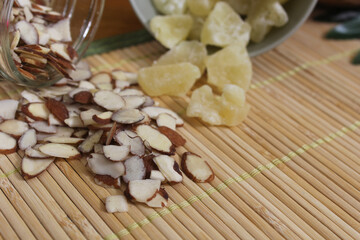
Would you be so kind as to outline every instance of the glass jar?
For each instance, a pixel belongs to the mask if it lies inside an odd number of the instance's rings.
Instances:
[[[77,61],[79,61],[86,51],[93,39],[98,28],[105,4],[105,0],[40,0],[35,0],[34,2],[51,7],[55,11],[61,13],[63,17],[69,18],[72,37],[73,41],[71,43],[78,55]],[[24,76],[19,72],[14,62],[11,52],[10,46],[11,42],[10,37],[10,33],[11,29],[10,25],[11,13],[14,1],[15,0],[0,0],[0,79],[13,82],[20,85],[31,87],[38,87],[49,86],[64,77],[52,67],[48,66],[45,69],[49,75],[49,79],[46,80],[39,78],[35,81]]]

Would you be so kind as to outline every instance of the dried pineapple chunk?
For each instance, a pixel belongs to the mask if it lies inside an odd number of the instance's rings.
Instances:
[[[188,37],[188,39],[193,40],[198,40],[200,41],[202,29],[205,21],[205,18],[203,17],[192,15],[193,21],[193,25]]]
[[[247,21],[252,27],[251,36],[251,40],[255,42],[261,42],[273,26],[280,27],[284,25],[288,22],[288,17],[286,12],[280,3],[276,1],[253,0],[248,16]]]
[[[204,17],[208,15],[211,11],[218,0],[188,0],[187,2],[189,10],[193,15],[200,16]]]
[[[213,85],[217,87],[222,90],[225,84],[233,84],[237,85],[245,90],[245,91],[249,88],[252,76],[252,65],[249,56],[247,52],[246,47],[239,43],[235,43],[223,49],[208,57],[206,61],[206,64],[208,76],[208,83]]]
[[[205,45],[197,41],[183,41],[178,45],[173,48],[159,58],[158,61],[154,62],[154,65],[164,65],[185,62],[189,62],[195,65],[199,68],[201,73],[203,73],[205,69],[205,59],[207,56],[207,51]]]
[[[139,71],[138,83],[141,87],[148,95],[153,96],[159,96],[164,94],[174,96],[181,96],[186,94],[191,88],[195,84],[196,79],[200,78],[201,74],[198,67],[190,63],[179,63],[175,64],[154,66],[143,68]]]
[[[249,111],[250,107],[245,100],[245,91],[241,88],[235,85],[228,84],[224,86],[223,93],[221,96],[214,95],[210,86],[205,85],[195,90],[192,94],[190,102],[187,109],[187,116],[192,117],[198,117],[202,119],[202,121],[206,122],[212,125],[219,125],[234,126],[240,124],[246,117]]]
[[[153,0],[155,7],[159,12],[166,15],[181,14],[185,13],[187,6],[186,0]]]
[[[230,7],[230,5],[224,2],[218,2],[215,6],[212,12],[210,13],[205,22],[201,34],[201,41],[206,44],[222,47],[228,46],[230,44],[236,42],[241,42],[245,47],[248,43],[250,38],[250,32],[251,28],[249,24],[243,21],[239,15]]]
[[[189,34],[192,27],[193,21],[192,17],[189,15],[170,15],[168,16],[157,16],[151,19],[150,24],[150,29],[154,34],[156,39],[166,47],[171,48],[177,45],[181,41],[186,39]]]
[[[249,12],[251,4],[251,0],[223,0],[223,1],[228,3],[236,12],[240,14],[245,15]]]

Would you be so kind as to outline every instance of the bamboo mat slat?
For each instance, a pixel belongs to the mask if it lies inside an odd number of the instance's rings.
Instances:
[[[253,59],[254,77],[246,98],[253,108],[243,124],[232,128],[208,126],[197,119],[186,117],[185,112],[190,97],[177,98],[165,97],[158,98],[160,105],[171,108],[184,118],[186,124],[178,130],[187,140],[186,146],[177,149],[176,160],[185,151],[195,152],[203,156],[213,167],[216,177],[211,183],[196,184],[184,177],[184,183],[164,186],[170,197],[168,208],[154,209],[138,204],[130,204],[129,213],[107,214],[104,207],[106,196],[118,194],[119,190],[103,188],[95,184],[85,165],[86,160],[74,161],[59,160],[37,178],[25,181],[19,173],[23,152],[0,156],[0,239],[222,239],[360,239],[360,66],[350,65],[350,59],[360,49],[359,41],[326,41],[321,37],[333,25],[308,21],[294,36],[272,51]],[[138,32],[131,37],[113,39],[106,44],[100,41],[95,44],[86,59],[94,73],[119,69],[136,72],[142,67],[148,66],[166,50],[143,32]],[[0,98],[18,98],[22,89],[6,82],[0,82]]]

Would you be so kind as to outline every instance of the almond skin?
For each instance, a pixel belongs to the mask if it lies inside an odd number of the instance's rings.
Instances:
[[[51,113],[59,120],[60,120],[63,124],[65,119],[69,118],[69,114],[67,109],[65,105],[63,103],[51,98],[48,98],[46,102],[46,106]]]
[[[110,187],[119,188],[121,187],[121,183],[119,186],[119,180],[118,178],[114,178],[110,176],[106,175],[101,175],[97,174],[93,177],[95,178],[95,182],[97,181],[103,183],[101,184],[106,185]]]
[[[211,167],[208,163],[208,162],[204,160],[204,161],[211,171],[213,173],[206,179],[201,180],[194,176],[190,171],[187,166],[186,162],[188,157],[192,155],[197,157],[200,158],[202,157],[194,153],[189,152],[185,152],[182,156],[181,165],[182,170],[188,178],[195,182],[210,182],[214,179],[214,175],[213,171]]]
[[[180,134],[173,130],[165,126],[160,126],[162,127],[158,127],[159,132],[160,132],[166,136],[176,147],[184,146],[186,142],[186,141]]]
[[[73,96],[73,100],[76,102],[83,104],[89,104],[91,103],[93,99],[93,94],[92,96],[91,92],[86,91],[82,91],[77,93]]]

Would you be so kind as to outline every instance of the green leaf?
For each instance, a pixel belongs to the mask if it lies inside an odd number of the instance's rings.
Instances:
[[[331,30],[327,33],[325,37],[328,39],[351,39],[360,38],[360,18],[357,18],[355,19],[342,24],[340,24],[336,26]]]
[[[335,9],[332,9],[322,12],[314,17],[315,22],[316,21],[323,22],[333,22],[340,23],[349,21],[354,19],[360,17],[360,10],[353,10]]]
[[[356,65],[360,64],[360,50],[355,56],[352,61],[352,64]]]

